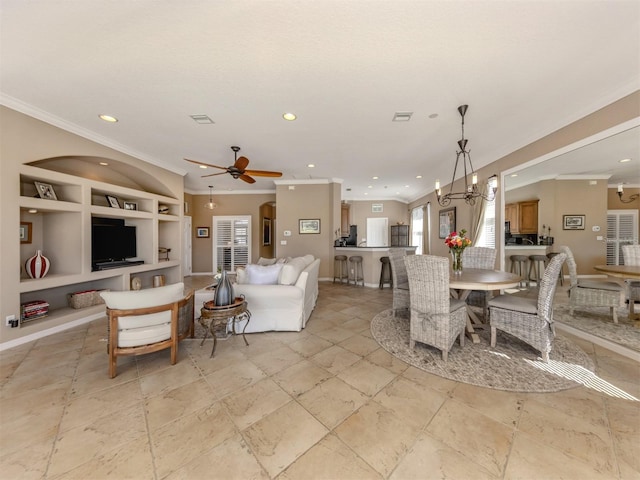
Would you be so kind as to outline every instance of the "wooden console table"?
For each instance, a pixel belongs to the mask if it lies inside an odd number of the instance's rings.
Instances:
[[[242,333],[245,344],[249,345],[245,335],[245,331],[251,317],[251,314],[247,307],[247,301],[242,297],[236,297],[235,301],[232,305],[220,306],[211,305],[212,302],[204,302],[199,320],[199,322],[205,329],[205,334],[201,342],[201,347],[207,337],[207,331],[212,334],[214,343],[210,357],[213,357],[217,343],[217,338],[215,334],[215,327],[222,325],[227,325],[231,319],[232,325],[232,331],[233,335],[237,335],[235,328],[236,322],[246,320]]]

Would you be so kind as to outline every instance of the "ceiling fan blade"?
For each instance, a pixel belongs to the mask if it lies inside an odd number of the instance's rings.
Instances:
[[[249,161],[246,157],[242,156],[238,157],[233,166],[239,170],[244,171],[247,166],[248,166],[249,162]]]
[[[184,160],[198,165],[202,165],[204,166],[217,168],[225,170],[227,169],[227,167],[223,167],[198,161],[185,158]]]
[[[245,173],[249,175],[259,176],[270,177],[281,177],[283,173],[279,172],[272,171],[256,170],[245,170]]]
[[[202,175],[201,178],[209,177],[214,176],[223,175],[227,173],[228,172],[218,172],[220,173],[215,173],[206,175]]]
[[[244,174],[243,174],[238,177],[239,178],[247,183],[251,184],[255,183],[255,179],[254,179],[248,175]]]

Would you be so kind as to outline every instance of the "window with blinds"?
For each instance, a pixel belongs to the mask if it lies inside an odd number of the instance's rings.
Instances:
[[[495,199],[492,201],[485,201],[484,209],[485,207],[483,223],[480,229],[478,241],[474,245],[491,248],[496,248],[496,233],[495,210]]]
[[[625,245],[638,243],[638,210],[608,210],[607,215],[606,248],[606,259],[607,265],[624,265],[621,246]]]
[[[415,254],[419,255],[423,253],[423,240],[424,218],[424,206],[418,206],[420,207],[413,208],[411,212],[411,240],[410,245],[417,247],[415,253]]]
[[[251,216],[213,216],[213,272],[224,269],[225,271],[234,272],[236,267],[248,264],[251,257]]]

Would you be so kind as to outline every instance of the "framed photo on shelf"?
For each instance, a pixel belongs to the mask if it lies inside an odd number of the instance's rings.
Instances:
[[[271,245],[271,219],[264,216],[263,221],[263,246],[267,246]]]
[[[106,198],[110,207],[113,208],[121,208],[117,198],[115,196],[109,195],[105,195]]]
[[[585,215],[563,215],[563,230],[585,230]]]
[[[196,237],[199,238],[209,238],[209,227],[197,227],[196,230]]]
[[[20,222],[20,244],[32,244],[32,222]]]
[[[320,234],[320,219],[299,219],[299,234]]]
[[[39,197],[43,199],[57,200],[56,194],[52,185],[36,181],[34,181]]]
[[[448,236],[450,232],[456,231],[456,207],[451,207],[446,209],[440,210],[439,215],[439,238],[444,239]]]
[[[138,210],[138,207],[136,202],[133,202],[123,201],[123,208],[126,210]]]

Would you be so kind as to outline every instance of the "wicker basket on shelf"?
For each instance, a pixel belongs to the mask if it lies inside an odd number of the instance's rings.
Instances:
[[[99,293],[106,290],[87,290],[85,291],[76,292],[68,294],[68,300],[71,307],[75,309],[79,309],[101,304],[104,304],[104,301]]]

